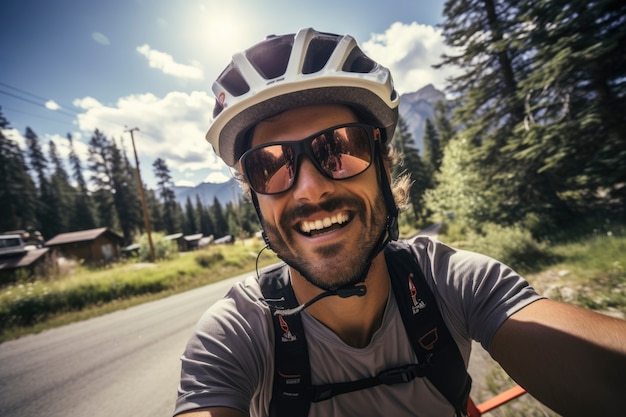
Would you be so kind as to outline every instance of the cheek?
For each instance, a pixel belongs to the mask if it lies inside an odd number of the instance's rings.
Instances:
[[[285,205],[281,203],[281,199],[274,197],[259,195],[257,198],[263,221],[267,222],[274,225],[278,225],[281,217],[282,209]]]

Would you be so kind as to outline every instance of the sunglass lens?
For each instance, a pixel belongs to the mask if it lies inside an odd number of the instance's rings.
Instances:
[[[320,167],[330,178],[339,179],[348,178],[359,174],[367,169],[371,162],[372,151],[368,133],[364,127],[360,126],[345,126],[325,133],[317,137],[312,141],[311,146]]]
[[[365,125],[349,125],[327,130],[301,141],[278,143],[251,149],[242,158],[242,168],[251,187],[256,192],[262,194],[276,194],[286,191],[293,185],[298,168],[295,162],[300,158],[296,153],[305,153],[314,161],[320,171],[331,179],[343,179],[352,177],[361,173],[369,167],[372,161],[373,151],[372,134]]]
[[[247,174],[248,180],[253,190],[263,194],[273,194],[282,192],[286,190],[291,186],[295,173],[293,148],[287,145],[271,145],[257,149],[245,157],[244,169]]]

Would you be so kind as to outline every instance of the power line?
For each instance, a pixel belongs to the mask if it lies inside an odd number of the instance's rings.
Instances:
[[[25,97],[0,89],[0,93],[38,107],[43,108],[56,114],[64,115],[74,119],[78,116],[87,114],[72,109],[64,104],[48,99],[19,88],[10,85],[0,81],[0,86],[13,90],[27,96],[40,100],[40,102],[35,101]],[[100,121],[110,126],[122,129],[126,127],[123,124],[102,119]],[[49,108],[44,104],[48,101],[53,101],[60,106],[60,110],[54,110]],[[42,116],[36,115],[22,111],[21,113],[36,117],[42,118],[60,123],[64,123],[62,121],[49,119]]]
[[[44,108],[45,106],[45,102],[49,101],[53,101],[61,106],[62,108],[67,109],[78,114],[79,113],[71,109],[71,106],[61,103],[57,103],[57,101],[50,99],[45,98],[17,87],[15,87],[0,81],[0,86],[2,86],[21,93],[44,102]]]
[[[8,106],[2,105],[2,110],[9,110],[10,112],[23,114],[28,116],[30,117],[42,119],[52,122],[58,123],[61,124],[65,124],[69,123],[65,120],[54,119],[43,115],[35,114],[34,113],[18,109]]]
[[[75,119],[80,115],[86,115],[86,113],[78,112],[61,103],[54,102],[61,107],[61,110],[53,110],[46,107],[45,103],[49,100],[41,96],[13,86],[0,81],[0,86],[4,87],[40,101],[37,101],[0,89],[0,94],[3,94],[47,110],[53,112],[52,114],[60,114]],[[104,119],[99,119],[99,123],[103,123],[111,128],[115,127],[127,131],[127,126],[120,123],[111,121]],[[60,120],[54,120],[40,115],[36,115],[22,111],[18,111],[33,117],[37,117],[59,123],[67,123]],[[143,132],[143,136],[152,138],[154,140],[155,136],[145,132]],[[131,140],[132,138],[132,130],[131,132]],[[123,136],[121,138],[123,142]],[[71,115],[68,111],[72,113]]]

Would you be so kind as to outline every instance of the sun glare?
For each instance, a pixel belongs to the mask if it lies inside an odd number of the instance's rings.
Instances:
[[[248,17],[252,15],[250,9],[244,12],[238,10],[239,6],[233,2],[216,3],[211,1],[207,1],[194,8],[190,8],[188,17],[190,35],[196,39],[196,43],[210,55],[210,61],[225,66],[235,52],[244,49],[251,44],[259,40],[254,35],[250,35],[255,22],[250,22]]]

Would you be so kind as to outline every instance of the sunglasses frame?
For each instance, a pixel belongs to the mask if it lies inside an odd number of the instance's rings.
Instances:
[[[347,123],[327,128],[317,132],[305,138],[292,141],[277,141],[267,143],[251,148],[242,154],[239,161],[239,168],[251,190],[258,194],[267,195],[277,195],[289,191],[294,185],[297,179],[302,156],[306,155],[316,168],[324,177],[335,180],[342,180],[352,178],[366,171],[373,164],[376,153],[376,142],[380,141],[380,128],[371,125],[360,123]],[[360,127],[366,132],[368,139],[368,144],[370,151],[370,160],[367,166],[361,171],[349,176],[338,178],[334,178],[324,170],[314,153],[312,145],[314,140],[323,135],[345,127]],[[253,182],[247,169],[245,169],[245,163],[248,157],[260,149],[278,145],[287,145],[291,147],[294,153],[294,175],[286,189],[275,192],[261,192],[254,187]]]

